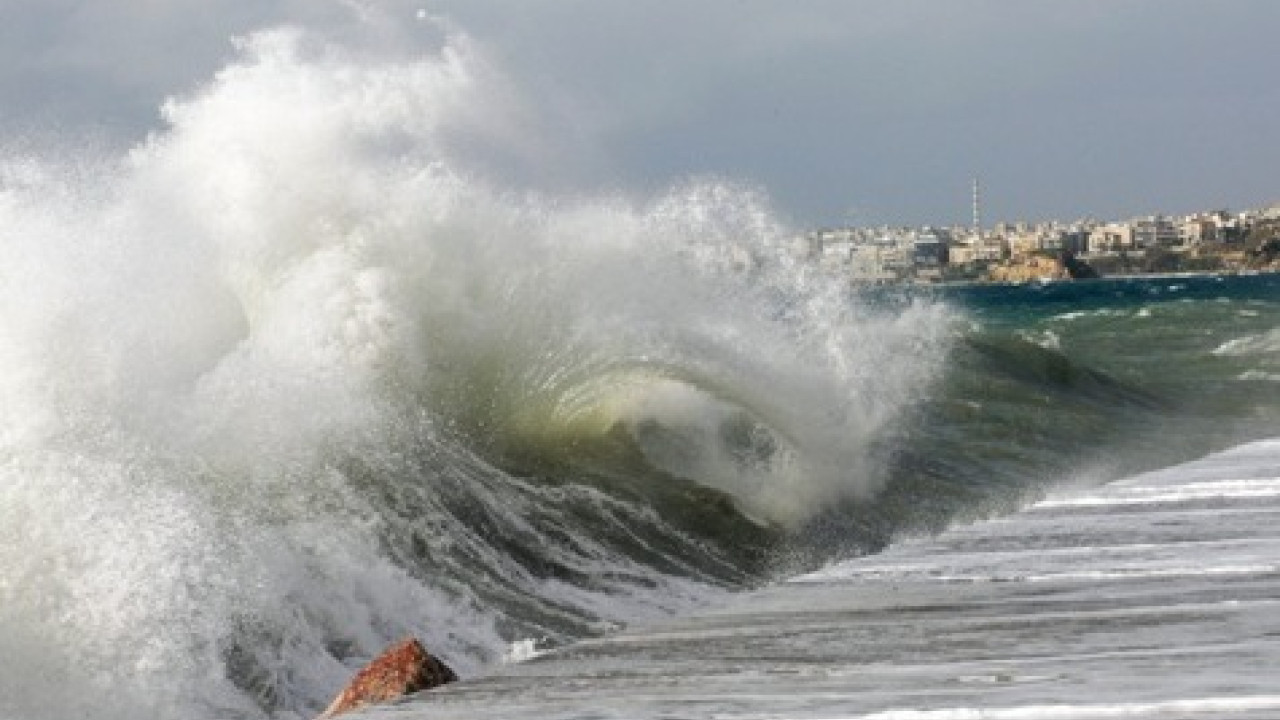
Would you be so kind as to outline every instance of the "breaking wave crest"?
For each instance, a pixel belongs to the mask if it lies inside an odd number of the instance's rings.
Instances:
[[[761,579],[772,543],[832,504],[873,495],[885,480],[876,452],[935,378],[950,342],[950,318],[943,305],[921,301],[885,309],[855,302],[782,251],[790,234],[759,192],[728,181],[691,181],[649,200],[619,195],[552,196],[512,187],[483,172],[477,148],[519,146],[510,89],[471,39],[447,31],[437,53],[408,57],[345,47],[298,30],[277,30],[244,39],[238,59],[197,92],[165,106],[166,128],[123,155],[68,146],[58,154],[6,149],[0,169],[0,714],[6,717],[264,717],[273,712],[310,712],[324,705],[356,663],[402,634],[417,633],[464,674],[474,674],[521,637],[557,642],[705,601],[711,593]]]

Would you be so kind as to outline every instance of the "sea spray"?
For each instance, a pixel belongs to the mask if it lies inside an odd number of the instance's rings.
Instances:
[[[274,30],[244,39],[240,57],[203,88],[165,105],[166,128],[124,155],[82,153],[69,160],[10,151],[0,182],[0,717],[255,717],[321,708],[354,665],[396,638],[413,633],[467,676],[481,671],[517,639],[560,642],[705,602],[724,588],[760,581],[769,544],[833,502],[872,497],[886,479],[877,454],[907,407],[926,392],[949,346],[949,312],[924,300],[888,311],[849,302],[843,287],[782,252],[790,233],[758,191],[720,180],[690,181],[652,199],[549,195],[505,186],[466,161],[479,147],[511,141],[507,88],[471,40],[448,32],[439,51],[417,58],[349,50],[298,30]]]

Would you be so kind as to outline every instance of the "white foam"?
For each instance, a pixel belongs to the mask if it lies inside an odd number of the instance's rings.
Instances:
[[[1052,499],[1039,502],[1034,507],[1045,509],[1059,507],[1096,507],[1188,502],[1218,499],[1243,499],[1280,497],[1280,478],[1264,478],[1260,479],[1228,479],[1200,482],[1193,482],[1172,486],[1116,485],[1109,494]]]
[[[1107,308],[1084,311],[1071,311],[1054,316],[1052,320],[1067,322],[1082,319],[1096,317],[1112,317],[1126,314],[1125,311]]]
[[[546,654],[546,650],[539,649],[539,641],[535,639],[523,639],[511,643],[503,657],[503,663],[508,664],[516,664],[526,662]]]
[[[1226,576],[1244,576],[1274,573],[1280,570],[1280,565],[1270,564],[1255,564],[1253,565],[1230,565],[1203,567],[1197,566],[1146,568],[1137,567],[1120,569],[1058,572],[1026,575],[1025,580],[1032,582],[1084,581],[1121,579],[1162,578],[1204,578]]]
[[[1057,705],[1032,705],[998,708],[967,707],[924,710],[887,710],[863,715],[842,717],[838,720],[1102,720],[1116,718],[1177,717],[1194,717],[1198,714],[1213,713],[1215,717],[1280,710],[1280,696],[1247,696],[1243,697],[1203,697],[1139,703]]]
[[[1273,356],[1280,351],[1280,329],[1275,329],[1267,332],[1249,335],[1227,341],[1223,343],[1212,352],[1216,355],[1227,356],[1241,356],[1260,355]]]
[[[1280,373],[1273,373],[1257,370],[1250,370],[1242,373],[1238,376],[1238,380],[1247,381],[1280,382]]]

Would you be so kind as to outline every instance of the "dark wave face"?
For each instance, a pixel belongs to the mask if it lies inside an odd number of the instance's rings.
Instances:
[[[1158,463],[1276,426],[1276,284],[1264,280],[1172,281],[864,297],[787,252],[792,234],[758,193],[724,181],[690,182],[653,198],[551,197],[485,182],[461,158],[506,110],[501,80],[466,37],[450,37],[437,55],[403,59],[331,46],[296,31],[250,37],[241,57],[198,93],[167,106],[168,129],[122,157],[66,152],[70,160],[7,151],[0,168],[0,716],[22,718],[253,718],[322,708],[358,662],[405,634],[417,634],[465,676],[484,672],[520,641],[553,645],[705,604],[728,592],[970,517],[1012,509],[1056,482],[1100,482],[1132,464]]]

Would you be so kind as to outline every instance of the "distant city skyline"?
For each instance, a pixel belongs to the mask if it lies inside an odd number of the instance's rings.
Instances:
[[[1095,214],[1072,217],[1037,217],[987,218],[984,210],[979,223],[973,219],[948,223],[927,222],[921,223],[883,223],[867,224],[849,223],[809,228],[808,231],[847,228],[870,229],[886,228],[901,229],[932,229],[969,230],[978,227],[987,232],[992,232],[1002,228],[1023,226],[1030,227],[1084,225],[1094,225],[1110,223],[1124,223],[1153,218],[1178,219],[1195,218],[1217,213],[1225,213],[1232,216],[1245,215],[1272,214],[1280,212],[1280,202],[1263,204],[1255,207],[1225,206],[1204,207],[1196,209],[1172,211],[1159,210],[1109,217]]]
[[[971,179],[981,178],[985,219],[1036,220],[1191,212],[1197,209],[1262,207],[1280,202],[1280,83],[1275,82],[1280,4],[1269,0],[816,0],[804,3],[728,0],[656,5],[610,0],[515,3],[498,0],[226,0],[213,5],[199,0],[7,0],[0,9],[0,127],[10,147],[24,134],[77,138],[89,133],[126,146],[162,126],[157,109],[168,96],[190,94],[235,56],[231,37],[282,24],[319,28],[332,37],[382,36],[401,51],[430,51],[437,40],[424,17],[471,36],[515,96],[540,152],[489,168],[514,186],[575,193],[607,189],[652,194],[692,177],[713,176],[762,188],[793,225],[960,225],[969,222]]]

